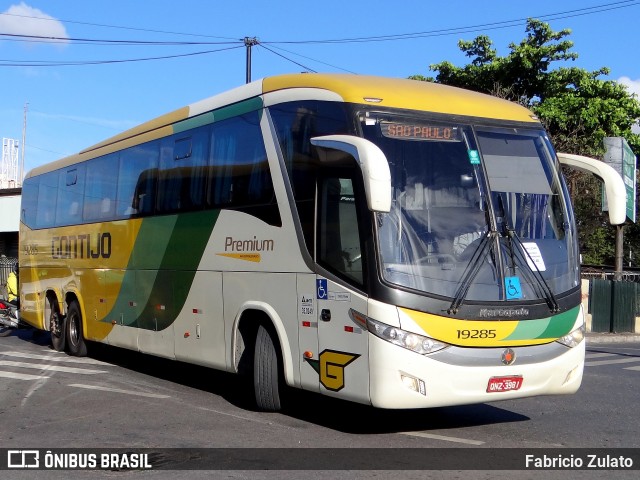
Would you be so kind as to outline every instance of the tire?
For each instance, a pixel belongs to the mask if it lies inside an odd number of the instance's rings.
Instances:
[[[82,324],[82,317],[78,303],[76,301],[72,301],[69,305],[67,312],[66,319],[67,345],[69,353],[74,356],[82,357],[87,355],[87,345],[84,339]]]
[[[53,349],[57,351],[64,351],[66,346],[66,319],[60,315],[57,301],[55,299],[47,298],[46,312],[49,322],[49,328],[51,336],[51,341]]]
[[[0,337],[5,337],[9,336],[12,332],[13,328],[11,327],[4,326],[0,326]]]
[[[262,324],[258,329],[256,337],[255,347],[253,377],[254,375],[254,390],[256,403],[259,410],[275,412],[281,410],[280,381],[281,374],[280,363],[276,348],[277,342],[274,341],[275,334],[270,333]]]

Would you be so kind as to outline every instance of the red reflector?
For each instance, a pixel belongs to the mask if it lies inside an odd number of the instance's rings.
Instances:
[[[345,326],[344,329],[347,332],[353,333],[354,332],[354,328],[351,326]]]
[[[202,314],[202,310],[200,309],[193,309],[192,312],[194,314]]]
[[[309,327],[311,326],[311,322],[309,321],[303,321],[302,324],[303,327]]]

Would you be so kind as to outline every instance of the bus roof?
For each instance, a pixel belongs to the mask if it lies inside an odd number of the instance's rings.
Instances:
[[[34,176],[141,143],[173,134],[172,125],[203,113],[259,96],[291,89],[314,89],[329,92],[336,98],[348,103],[371,104],[402,109],[424,111],[462,116],[531,123],[539,123],[537,119],[528,109],[515,103],[485,94],[431,82],[394,78],[345,74],[291,74],[264,78],[171,112],[128,130],[75,154],[31,170],[25,177]]]
[[[295,74],[264,78],[263,83],[263,93],[292,88],[317,88],[324,89],[337,93],[346,102],[362,104],[375,103],[381,106],[473,117],[507,120],[522,122],[539,122],[529,110],[515,103],[477,92],[430,82],[405,79],[343,74]]]

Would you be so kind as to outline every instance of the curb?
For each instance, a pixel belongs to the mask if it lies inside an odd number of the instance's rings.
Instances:
[[[630,333],[587,333],[586,336],[587,345],[599,344],[620,343],[640,343],[640,334]]]

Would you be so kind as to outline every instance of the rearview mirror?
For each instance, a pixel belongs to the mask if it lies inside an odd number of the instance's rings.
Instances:
[[[368,209],[374,212],[388,213],[391,208],[391,176],[388,162],[384,154],[377,145],[363,138],[346,135],[330,135],[311,138],[311,143],[318,148],[321,162],[327,163],[331,162],[330,150],[338,150],[349,154],[356,160],[362,172]]]

